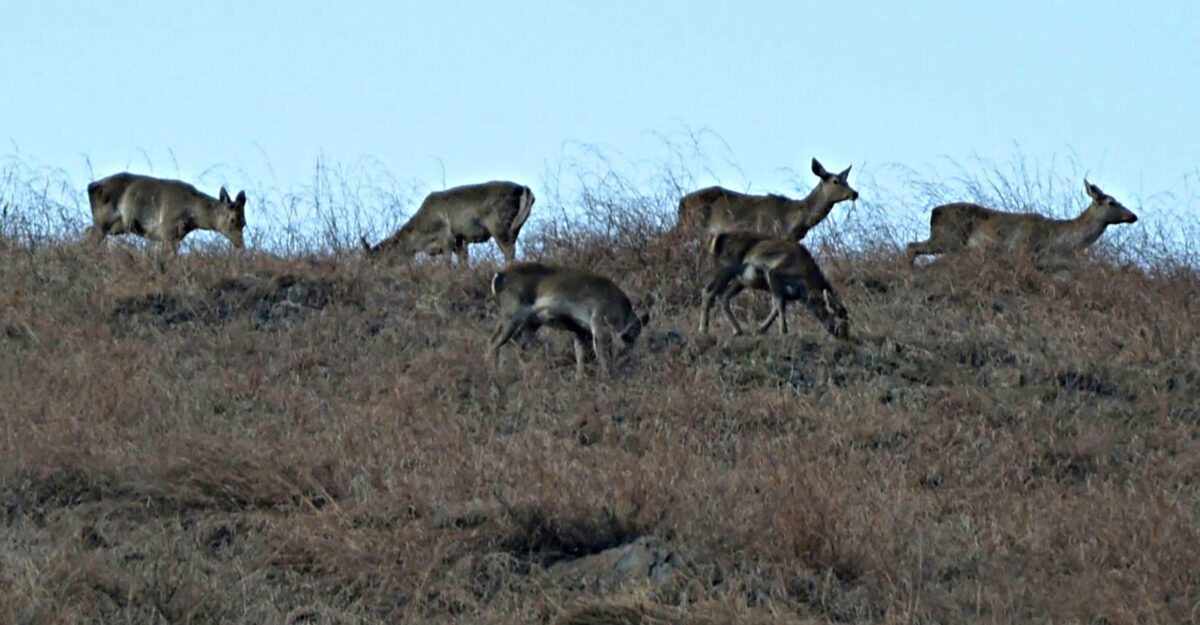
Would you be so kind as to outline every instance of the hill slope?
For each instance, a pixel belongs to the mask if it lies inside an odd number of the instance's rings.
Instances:
[[[185,256],[160,268],[140,251],[0,245],[0,490],[7,516],[0,530],[0,620],[7,622],[566,622],[579,623],[756,622],[1184,622],[1200,600],[1200,355],[1196,318],[1200,279],[1189,269],[1117,267],[1094,259],[1060,275],[1039,272],[1018,261],[939,263],[908,272],[887,255],[822,254],[826,271],[850,308],[856,342],[838,344],[798,307],[792,307],[793,335],[730,339],[719,314],[710,337],[694,333],[706,261],[671,247],[594,241],[547,246],[554,262],[582,265],[612,276],[635,297],[654,292],[653,324],[632,362],[615,377],[574,382],[570,341],[547,330],[522,353],[507,347],[498,373],[484,365],[484,346],[495,319],[487,283],[495,266],[369,265],[355,257]],[[748,295],[738,312],[759,317],[767,311],[765,296]]]

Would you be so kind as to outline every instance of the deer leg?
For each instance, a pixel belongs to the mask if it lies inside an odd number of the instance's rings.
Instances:
[[[716,294],[711,292],[706,289],[703,294],[702,300],[701,314],[698,331],[701,334],[705,334],[708,332],[710,323],[710,311]]]
[[[787,334],[788,330],[785,311],[786,301],[782,281],[772,270],[765,273],[768,287],[773,299],[773,307],[772,311],[762,323],[758,329],[758,334],[763,334],[768,330],[772,322],[778,317],[782,334]]]
[[[959,239],[953,232],[942,234],[946,231],[932,230],[929,239],[911,243],[906,246],[905,260],[909,266],[913,265],[918,255],[937,255],[959,251],[968,246],[966,237]]]
[[[576,365],[576,379],[579,380],[584,377],[584,365],[587,355],[588,346],[583,336],[578,333],[573,334]]]
[[[772,324],[777,318],[780,320],[781,334],[787,334],[788,330],[786,321],[784,300],[774,300],[773,306],[771,311],[765,319],[761,323],[757,331],[758,334],[763,334],[767,332]]]
[[[597,333],[593,333],[593,346],[595,350],[600,370],[606,375],[611,375],[613,371],[612,366],[612,335],[607,328],[603,328]]]
[[[485,226],[488,233],[493,233],[492,237],[505,259],[505,265],[512,264],[515,260],[516,236],[512,235],[504,225],[499,223],[489,223]]]
[[[941,252],[931,247],[932,241],[932,237],[930,240],[910,243],[906,246],[905,257],[905,265],[910,266],[914,265],[917,256],[927,254],[936,254]]]
[[[908,266],[913,266],[918,255],[937,255],[961,249],[963,246],[954,241],[947,241],[945,237],[940,237],[934,232],[928,240],[910,243],[906,247],[905,261]]]
[[[176,238],[172,233],[162,239],[168,252],[171,257],[177,257],[179,253],[179,248],[182,238],[182,237]]]
[[[596,354],[599,367],[602,372],[607,375],[612,373],[612,334],[606,322],[598,316],[600,314],[594,314],[592,320],[591,329],[593,348]]]
[[[705,304],[706,308],[702,312],[702,331],[707,331],[708,312],[707,308],[711,306],[711,298],[720,295],[724,312],[732,327],[734,335],[740,335],[742,330],[731,310],[730,305],[731,301],[742,291],[744,287],[739,278],[744,269],[744,265],[733,265],[718,269],[714,277],[706,287],[705,291],[708,300]]]
[[[914,265],[916,257],[919,255],[919,250],[920,242],[914,242],[908,244],[905,249],[903,260],[903,264],[910,267]]]
[[[722,295],[730,288],[730,284],[737,276],[741,268],[737,266],[719,268],[713,278],[705,287],[702,292],[702,306],[699,333],[707,333],[709,327],[710,311],[713,301],[717,295]]]
[[[457,257],[460,265],[465,267],[469,266],[469,243],[464,239],[460,237],[455,237],[453,244],[454,253]]]
[[[167,271],[167,264],[170,259],[177,257],[178,252],[172,246],[170,241],[163,241],[161,245],[150,243],[146,249],[146,253],[160,274],[165,274]]]
[[[542,325],[536,321],[536,317],[529,317],[511,340],[518,345],[519,349],[523,352],[530,350],[536,345],[535,340],[535,335]]]
[[[732,334],[736,336],[744,334],[742,328],[738,322],[731,308],[731,302],[744,290],[744,286],[739,281],[731,284],[722,297],[722,308],[724,313],[732,328]]]
[[[506,265],[512,264],[515,260],[515,241],[508,241],[500,238],[496,238],[496,242],[504,257]]]

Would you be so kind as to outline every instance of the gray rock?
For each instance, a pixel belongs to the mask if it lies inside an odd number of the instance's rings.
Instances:
[[[682,575],[680,558],[667,547],[665,543],[655,537],[643,536],[628,544],[606,550],[596,554],[557,563],[547,569],[546,574],[556,585],[576,589],[594,589],[606,591],[631,583],[650,583],[656,585],[670,581]]]

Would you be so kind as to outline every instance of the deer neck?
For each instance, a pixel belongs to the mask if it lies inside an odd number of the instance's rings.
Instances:
[[[189,229],[208,230],[216,230],[216,222],[215,215],[218,208],[217,203],[200,197],[199,201],[191,205],[184,213],[185,220]]]
[[[831,211],[833,204],[822,191],[820,183],[804,199],[792,201],[789,210],[789,223],[788,227],[789,233],[805,232],[819,222]]]
[[[1057,246],[1070,251],[1083,249],[1094,243],[1104,232],[1108,224],[1097,215],[1094,209],[1090,207],[1074,219],[1068,221],[1065,229],[1058,238]]]
[[[403,254],[409,254],[413,253],[411,249],[412,245],[411,242],[414,236],[414,231],[406,226],[382,241],[375,246],[374,250],[378,252],[391,252]]]

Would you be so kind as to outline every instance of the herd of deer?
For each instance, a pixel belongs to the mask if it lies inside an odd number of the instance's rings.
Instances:
[[[411,219],[390,237],[374,246],[361,239],[367,257],[443,254],[449,263],[453,252],[464,266],[468,261],[468,244],[495,240],[508,265],[492,277],[491,288],[502,315],[489,343],[488,360],[495,367],[501,347],[516,337],[529,335],[545,324],[573,333],[578,377],[590,350],[604,371],[636,342],[649,315],[637,315],[628,296],[611,280],[586,270],[515,261],[515,242],[535,200],[531,189],[519,184],[498,181],[457,187],[429,194]],[[788,301],[801,301],[839,339],[849,338],[848,312],[810,253],[799,241],[828,215],[835,204],[859,197],[848,181],[850,168],[834,175],[813,158],[812,171],[821,180],[808,196],[797,201],[778,195],[749,195],[714,186],[685,195],[679,203],[676,234],[708,234],[708,250],[718,265],[703,291],[700,332],[708,332],[711,305],[719,297],[734,334],[743,332],[729,305],[744,288],[769,292],[774,307],[757,329],[762,334],[778,319],[781,332],[788,333],[785,311]],[[1138,217],[1087,180],[1083,183],[1092,203],[1076,218],[1062,221],[1030,213],[1006,213],[970,203],[945,204],[932,209],[930,239],[907,245],[905,263],[911,266],[918,255],[956,252],[969,248],[998,249],[1031,255],[1039,265],[1063,259],[1095,242],[1109,224],[1134,223]],[[90,184],[87,189],[94,221],[85,238],[99,245],[107,235],[130,233],[161,242],[176,254],[181,240],[192,230],[215,230],[225,235],[235,248],[242,248],[246,195],[241,191],[234,200],[223,187],[216,199],[183,182],[121,172]]]

